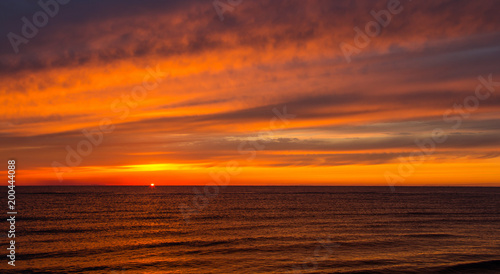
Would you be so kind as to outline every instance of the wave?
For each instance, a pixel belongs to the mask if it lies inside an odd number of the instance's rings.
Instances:
[[[458,264],[439,267],[434,268],[420,269],[424,272],[441,273],[485,273],[483,274],[492,273],[500,273],[500,260],[487,260],[485,261],[474,262],[464,263],[458,263]]]
[[[418,234],[409,234],[403,235],[401,236],[420,238],[445,238],[456,237],[460,237],[457,235],[442,233],[420,233]]]
[[[477,270],[489,270],[500,271],[500,260],[488,260],[490,261],[485,261],[470,263],[459,264],[451,266],[445,268],[442,272],[448,272],[459,271],[461,272],[467,270],[467,271],[472,270],[470,271]]]

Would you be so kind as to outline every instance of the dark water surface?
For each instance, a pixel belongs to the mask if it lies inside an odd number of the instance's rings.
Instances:
[[[2,254],[1,273],[253,273],[500,273],[500,188],[463,188],[399,187],[394,194],[386,187],[226,187],[216,196],[209,199],[208,205],[186,223],[178,207],[183,203],[192,207],[194,196],[200,204],[206,201],[195,195],[191,187],[46,187],[17,187],[16,268],[8,266],[6,255],[8,222],[2,221]],[[7,208],[6,195],[2,195],[1,203]]]

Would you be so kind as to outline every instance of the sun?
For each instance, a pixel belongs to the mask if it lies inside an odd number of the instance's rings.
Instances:
[[[150,187],[155,187],[155,185],[156,184],[152,183],[151,182]]]

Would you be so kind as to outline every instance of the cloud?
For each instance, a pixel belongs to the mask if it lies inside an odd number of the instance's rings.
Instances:
[[[0,46],[0,104],[0,150],[7,155],[19,157],[27,170],[45,174],[53,161],[65,161],[67,145],[74,148],[83,139],[82,130],[95,128],[102,119],[110,119],[117,128],[82,162],[82,168],[88,166],[107,168],[146,163],[196,163],[208,168],[243,155],[237,152],[241,141],[258,139],[258,131],[268,130],[276,108],[281,110],[285,106],[296,118],[276,132],[254,163],[245,163],[255,168],[282,167],[345,167],[346,173],[353,166],[395,164],[398,157],[416,148],[415,139],[427,137],[437,127],[449,132],[449,139],[437,148],[436,157],[450,161],[475,161],[486,164],[497,160],[500,98],[496,91],[454,130],[443,119],[443,113],[475,93],[478,75],[492,75],[496,82],[500,74],[498,1],[401,1],[404,10],[391,18],[391,23],[347,64],[339,47],[340,42],[353,43],[355,26],[360,28],[373,19],[369,12],[384,9],[387,2],[357,1],[245,1],[233,10],[224,14],[225,20],[221,22],[210,1],[96,1],[70,1],[26,44],[20,45],[20,54],[15,54],[6,36],[9,32],[20,33],[23,15],[29,18],[41,8],[34,2],[8,0],[1,3]],[[131,101],[133,89],[144,81],[147,67],[159,67],[168,76],[141,101]],[[126,117],[112,107],[117,102],[128,110]]]

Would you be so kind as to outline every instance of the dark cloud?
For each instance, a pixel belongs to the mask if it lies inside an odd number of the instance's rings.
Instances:
[[[220,23],[211,1],[73,1],[61,7],[59,13],[26,45],[22,45],[21,54],[14,54],[7,39],[1,39],[0,50],[0,72],[4,73],[51,68],[79,66],[93,62],[104,63],[133,58],[198,54],[203,52],[241,47],[248,47],[259,50],[294,46],[298,48],[304,47],[304,42],[318,40],[328,48],[331,41],[331,52],[339,54],[338,44],[342,41],[352,42],[354,34],[351,26],[362,26],[372,19],[369,11],[385,8],[383,3],[375,3],[371,1],[350,1],[346,3],[331,1],[246,1],[237,7],[237,11],[226,14],[227,20]],[[436,49],[426,50],[426,56],[432,56],[433,61],[422,64],[424,58],[415,53],[414,62],[427,67],[440,60],[460,64],[466,61],[460,58],[476,58],[476,62],[487,63],[487,56],[499,56],[493,52],[472,53],[471,49],[479,49],[498,44],[498,27],[500,20],[493,11],[500,7],[500,3],[496,1],[483,1],[478,5],[465,1],[459,4],[454,1],[418,1],[405,4],[404,16],[395,15],[389,27],[377,40],[395,44],[418,37],[428,37],[429,33],[433,38],[466,37],[467,41],[451,41],[436,47],[448,51],[447,55],[435,56]],[[39,8],[35,1],[4,1],[2,5],[3,23],[0,32],[5,38],[8,32],[19,33],[22,23],[20,18],[24,16],[30,17]],[[465,21],[459,20],[470,14],[472,9],[482,16]],[[448,21],[440,19],[440,28],[435,28],[432,23],[443,16],[450,16]],[[471,54],[461,54],[458,59],[452,54],[457,51],[467,51]],[[232,41],[226,41],[227,34],[237,38]],[[476,33],[491,33],[482,37]],[[391,68],[398,69],[397,61]],[[103,41],[96,47],[95,41]],[[412,61],[404,63],[412,67]],[[172,19],[179,17],[179,22]]]

